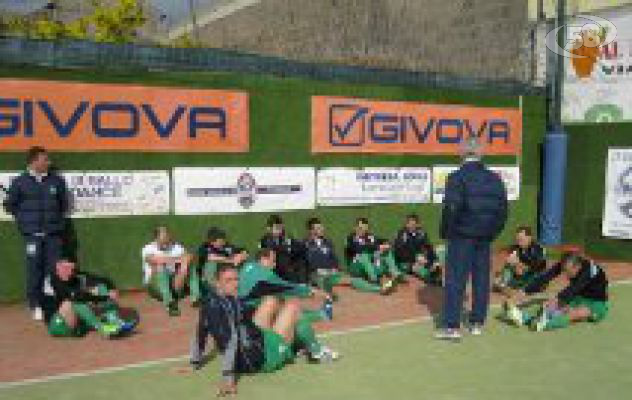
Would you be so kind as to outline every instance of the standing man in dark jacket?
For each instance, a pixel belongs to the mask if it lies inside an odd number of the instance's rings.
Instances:
[[[5,205],[6,211],[14,216],[19,230],[24,238],[27,270],[26,277],[26,295],[35,320],[40,320],[44,317],[41,306],[44,277],[53,273],[56,262],[61,257],[62,241],[62,233],[65,228],[65,221],[68,208],[68,194],[65,181],[59,176],[50,171],[51,163],[47,151],[41,147],[32,147],[27,154],[27,171],[14,179],[11,183]]]
[[[487,315],[490,293],[490,251],[491,243],[500,233],[504,227],[507,219],[508,209],[506,190],[500,177],[485,167],[481,160],[481,146],[477,137],[470,137],[465,140],[463,147],[464,162],[458,170],[449,175],[446,185],[441,225],[441,238],[447,239],[447,260],[446,264],[443,313],[443,328],[435,336],[440,339],[459,340],[461,336],[460,332],[461,312],[465,288],[469,275],[472,275],[473,304],[470,319],[470,332],[475,335],[480,335]]]

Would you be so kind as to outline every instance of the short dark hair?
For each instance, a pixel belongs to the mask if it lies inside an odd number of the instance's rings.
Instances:
[[[27,164],[31,164],[34,161],[42,154],[46,154],[48,153],[46,149],[40,146],[34,146],[30,148],[29,148],[27,152],[26,157]]]
[[[313,228],[314,226],[321,223],[320,219],[317,217],[312,217],[307,220],[307,224],[306,225],[308,230],[314,229]]]
[[[413,220],[417,222],[419,222],[419,218],[417,214],[411,213],[413,214],[409,214],[406,216],[406,220]]]
[[[356,220],[356,225],[360,224],[361,223],[367,225],[370,223],[366,217],[358,217]]]
[[[279,225],[283,224],[283,221],[280,215],[276,214],[272,214],[268,217],[267,221],[267,225],[268,227],[272,227],[274,225]]]
[[[222,274],[228,271],[235,270],[233,271],[238,271],[238,269],[235,265],[228,263],[220,263],[217,267],[215,274],[215,279],[218,280]]]
[[[261,259],[270,257],[273,252],[274,254],[274,250],[269,248],[265,248],[258,250],[255,256],[256,261],[260,261]]]
[[[523,225],[525,226],[519,226],[516,231],[516,233],[523,233],[527,236],[532,237],[533,235],[533,229],[529,226]]]
[[[225,239],[226,237],[226,233],[221,229],[217,227],[210,227],[207,232],[207,239],[210,241],[214,241],[218,239]]]
[[[569,264],[576,266],[581,265],[583,259],[581,255],[578,251],[568,251],[563,253],[561,257],[560,262],[562,266]]]

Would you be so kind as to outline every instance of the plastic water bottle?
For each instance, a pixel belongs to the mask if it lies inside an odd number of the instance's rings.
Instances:
[[[332,320],[333,318],[333,300],[329,296],[324,302],[323,307],[323,311],[325,315],[328,320]]]

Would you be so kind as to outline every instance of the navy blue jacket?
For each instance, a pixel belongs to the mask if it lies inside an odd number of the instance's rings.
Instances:
[[[24,235],[31,235],[36,233],[59,234],[65,229],[65,215],[69,207],[67,186],[63,178],[58,175],[49,173],[40,184],[29,172],[25,172],[12,181],[5,204],[6,211],[15,217],[20,232]]]
[[[440,233],[442,239],[468,238],[493,241],[500,233],[506,224],[508,212],[508,206],[506,190],[502,181],[498,175],[486,168],[481,161],[470,161],[464,163],[461,168],[449,175],[446,185]]]

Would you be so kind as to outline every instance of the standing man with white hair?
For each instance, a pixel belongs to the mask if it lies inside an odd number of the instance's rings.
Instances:
[[[481,161],[482,147],[477,137],[468,137],[462,146],[463,164],[458,170],[449,175],[446,185],[441,225],[441,238],[447,240],[447,258],[446,262],[442,329],[435,334],[438,339],[457,340],[461,338],[460,328],[462,307],[466,284],[471,273],[472,279],[472,310],[469,320],[470,333],[480,335],[487,316],[490,293],[490,283],[491,243],[500,234],[506,223],[508,212],[508,206],[506,190],[502,181],[498,175],[488,169]]]

